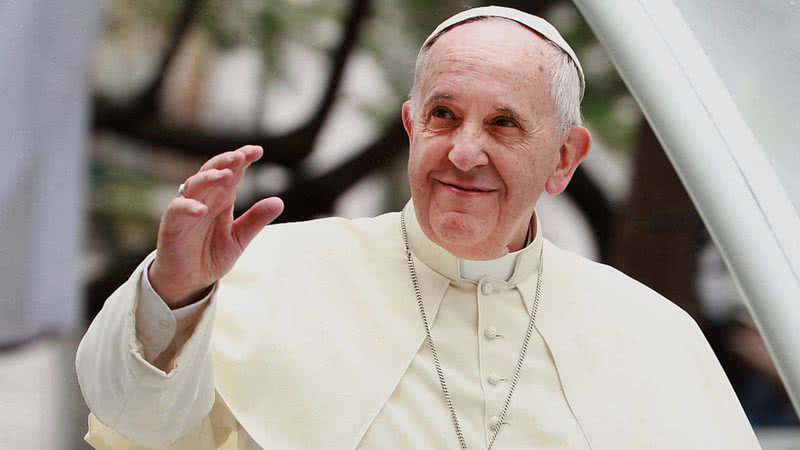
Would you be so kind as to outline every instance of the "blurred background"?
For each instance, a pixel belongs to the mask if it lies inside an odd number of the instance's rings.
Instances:
[[[406,176],[407,140],[400,121],[400,107],[410,89],[415,56],[422,41],[441,20],[479,1],[322,0],[70,0],[0,1],[0,150],[0,368],[0,447],[12,449],[85,449],[86,413],[74,373],[74,353],[83,331],[110,294],[154,247],[159,217],[180,183],[212,155],[248,144],[262,145],[266,153],[241,185],[236,205],[240,211],[264,196],[281,195],[287,207],[279,221],[295,221],[330,215],[361,217],[400,209],[410,197]],[[660,292],[691,314],[703,328],[766,449],[800,449],[797,418],[764,345],[715,246],[642,113],[579,12],[566,0],[492,2],[543,16],[553,23],[574,47],[584,67],[588,84],[582,112],[595,140],[589,156],[564,195],[542,198],[538,207],[545,236],[564,248],[616,267]]]

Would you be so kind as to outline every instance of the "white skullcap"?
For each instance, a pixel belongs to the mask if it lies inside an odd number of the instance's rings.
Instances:
[[[580,81],[580,97],[583,98],[585,87],[584,73],[575,53],[555,28],[548,22],[542,18],[512,8],[493,6],[484,6],[463,11],[452,16],[437,26],[435,30],[430,34],[421,47],[420,53],[445,31],[460,23],[476,18],[487,17],[498,17],[512,20],[536,32],[557,46],[569,56],[576,66]]]

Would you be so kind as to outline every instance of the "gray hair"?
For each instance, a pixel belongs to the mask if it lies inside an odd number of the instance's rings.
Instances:
[[[557,45],[546,39],[545,40],[554,50],[550,70],[552,78],[551,83],[551,97],[554,107],[559,115],[559,124],[557,135],[562,136],[572,128],[582,126],[581,103],[581,83],[577,67],[568,54]],[[423,74],[427,71],[429,51],[436,40],[450,29],[446,29],[424,46],[420,51],[416,60],[413,83],[409,95],[411,106],[412,115],[416,117],[419,92]],[[475,18],[461,23],[461,24],[491,18],[485,16]],[[501,17],[497,19],[510,20]]]

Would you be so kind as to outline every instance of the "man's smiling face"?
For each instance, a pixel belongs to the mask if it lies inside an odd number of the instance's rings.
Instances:
[[[408,174],[418,222],[429,238],[455,255],[469,259],[492,259],[522,247],[536,202],[559,165],[559,149],[563,143],[558,135],[559,119],[550,95],[552,57],[557,50],[533,32],[511,21],[499,19],[486,19],[457,26],[440,36],[430,49],[413,108],[408,101],[403,108],[403,117],[410,142]]]

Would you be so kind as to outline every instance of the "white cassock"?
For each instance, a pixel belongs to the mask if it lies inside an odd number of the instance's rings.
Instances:
[[[78,375],[91,415],[87,440],[98,449],[362,449],[458,448],[454,428],[444,402],[406,264],[398,213],[365,220],[331,219],[268,227],[253,243],[207,301],[173,315],[154,295],[142,275],[147,261],[109,299],[83,339],[78,352]],[[721,368],[694,322],[681,310],[651,290],[611,268],[560,250],[537,235],[525,249],[493,262],[462,262],[428,239],[418,225],[410,202],[406,209],[409,239],[432,332],[468,447],[485,449],[504,401],[523,340],[536,288],[540,249],[544,245],[542,289],[536,324],[519,383],[495,445],[495,449],[756,449],[760,447]]]

